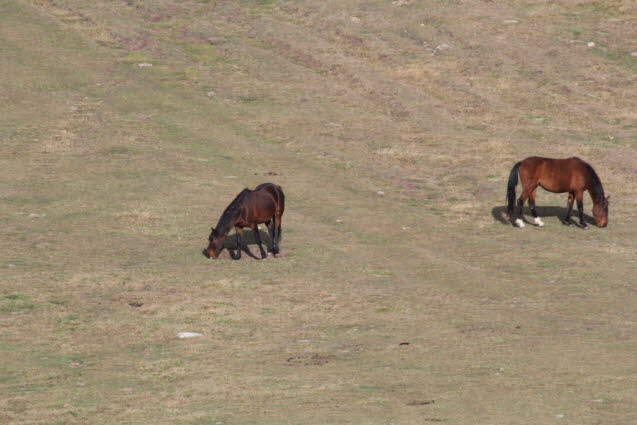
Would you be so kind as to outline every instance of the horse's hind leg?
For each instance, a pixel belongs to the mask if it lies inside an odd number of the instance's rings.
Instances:
[[[535,198],[537,190],[537,185],[530,193],[528,202],[531,210],[531,212],[534,218],[534,222],[537,226],[541,227],[545,225],[544,224],[537,214],[536,209],[535,202]]]
[[[574,193],[573,192],[569,192],[569,194],[567,204],[567,208],[566,215],[564,219],[565,224],[569,225],[572,224],[571,218],[570,218],[575,197]]]
[[[262,259],[265,259],[267,256],[262,246],[262,244],[260,236],[259,228],[257,224],[253,224],[251,227],[252,231],[255,235],[255,239],[259,247]]]
[[[530,196],[530,191],[525,187],[524,187],[521,195],[517,202],[517,212],[515,221],[515,225],[521,228],[525,227],[523,219],[523,208],[524,204]]]
[[[575,197],[577,202],[579,219],[580,223],[580,226],[585,229],[589,227],[588,226],[584,220],[583,196],[583,191],[580,191],[576,192]]]
[[[267,227],[269,235],[269,246],[268,248],[269,252],[274,253],[275,234],[274,223],[274,218],[271,219],[265,223]]]
[[[275,231],[274,251],[272,252],[277,255],[280,251],[280,247],[281,229],[281,215],[279,214],[275,214],[275,216],[273,220],[273,228]]]

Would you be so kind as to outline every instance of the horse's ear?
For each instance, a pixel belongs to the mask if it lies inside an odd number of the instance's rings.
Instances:
[[[610,199],[610,195],[608,196],[607,196],[605,200],[606,200],[606,203],[608,203]]]
[[[211,231],[213,236],[217,236],[218,234],[215,228],[213,227],[211,227]]]

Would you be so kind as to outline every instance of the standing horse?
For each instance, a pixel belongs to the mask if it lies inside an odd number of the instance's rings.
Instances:
[[[243,227],[251,228],[259,247],[262,259],[267,257],[262,245],[258,225],[265,222],[270,235],[270,244],[269,249],[275,257],[279,252],[279,247],[281,232],[281,220],[284,209],[285,197],[280,186],[270,183],[264,183],[251,190],[247,188],[240,192],[224,211],[216,226],[211,229],[208,248],[204,251],[207,257],[216,259],[223,249],[224,242],[233,226],[236,230],[237,246],[237,255],[232,257],[237,260],[241,258]]]
[[[535,207],[535,199],[537,186],[554,193],[569,193],[565,223],[570,225],[572,222],[570,217],[574,200],[577,200],[581,228],[587,228],[584,218],[583,203],[583,197],[584,191],[588,190],[593,202],[593,213],[597,226],[606,227],[608,223],[608,213],[609,197],[605,197],[602,183],[593,168],[587,163],[576,157],[561,159],[556,159],[537,157],[529,157],[515,164],[510,173],[507,190],[507,211],[511,220],[519,227],[524,227],[522,216],[523,206],[527,199],[536,225],[543,226],[544,224],[537,214]],[[522,193],[517,202],[517,213],[514,220],[513,214],[515,205],[515,189],[518,182],[518,173],[522,184]]]

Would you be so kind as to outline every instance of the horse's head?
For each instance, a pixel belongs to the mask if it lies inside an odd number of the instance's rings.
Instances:
[[[219,255],[223,249],[224,240],[225,238],[217,232],[217,230],[213,227],[210,234],[209,239],[209,245],[205,252],[206,256],[209,258],[216,259]]]
[[[608,223],[608,212],[609,202],[610,196],[603,198],[601,202],[594,203],[593,209],[593,213],[597,226],[602,227],[606,227]]]

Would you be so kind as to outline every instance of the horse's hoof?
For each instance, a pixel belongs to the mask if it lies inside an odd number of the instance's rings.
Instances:
[[[535,217],[534,219],[534,223],[539,227],[543,227],[544,225],[544,224],[540,218],[539,217]]]
[[[524,228],[525,226],[524,222],[520,219],[516,219],[515,221],[515,225],[520,228]]]
[[[585,230],[589,228],[589,226],[585,224],[583,224],[582,223],[581,228]]]

